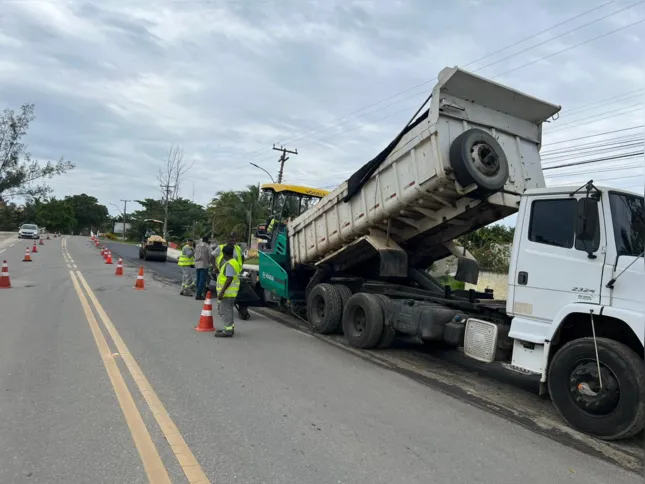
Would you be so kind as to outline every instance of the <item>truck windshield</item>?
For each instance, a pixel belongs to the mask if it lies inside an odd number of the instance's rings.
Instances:
[[[638,257],[643,253],[645,244],[644,240],[645,236],[645,216],[644,201],[643,197],[613,192],[609,194],[615,240],[617,248],[617,255],[633,256]]]

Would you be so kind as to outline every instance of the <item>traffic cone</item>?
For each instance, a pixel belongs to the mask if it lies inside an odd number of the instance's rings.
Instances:
[[[25,255],[23,261],[24,262],[30,262],[32,261],[30,253],[29,247],[26,247]]]
[[[123,259],[119,258],[117,264],[115,274],[117,276],[123,276],[123,267],[122,260]]]
[[[96,239],[95,242],[95,247],[98,248],[99,248],[100,245],[98,239]]]
[[[4,260],[2,264],[2,268],[0,274],[0,288],[11,288],[11,286],[9,274],[8,269],[8,265],[6,260]]]
[[[134,288],[138,290],[143,290],[145,289],[144,276],[144,268],[141,264],[135,285]]]
[[[40,238],[39,241],[39,245],[43,246],[44,244],[44,242],[42,238]]]
[[[195,328],[196,331],[201,332],[208,332],[215,331],[212,310],[211,292],[208,290],[205,300],[199,321],[198,325]]]
[[[38,252],[37,247],[37,245],[35,241],[34,240],[33,248],[32,246],[32,251],[30,252],[35,253],[37,253]]]
[[[106,248],[104,247],[102,247],[100,254],[103,258],[105,258]]]
[[[113,264],[112,259],[111,251],[109,250],[108,249],[107,254],[105,264]]]

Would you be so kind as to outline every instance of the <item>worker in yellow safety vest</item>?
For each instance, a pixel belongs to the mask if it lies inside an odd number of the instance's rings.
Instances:
[[[189,296],[193,296],[196,284],[195,283],[195,279],[194,270],[195,266],[194,247],[194,243],[192,239],[188,239],[186,243],[183,247],[177,262],[182,271],[182,282],[180,295]]]
[[[235,233],[230,233],[228,244],[234,246],[234,258],[238,263],[242,267],[244,260],[241,248],[236,242],[237,237]],[[222,263],[223,259],[223,254],[222,249],[227,244],[221,244],[213,251],[212,255],[215,262],[215,272],[218,272]]]
[[[222,261],[217,279],[216,286],[219,314],[222,323],[223,329],[218,329],[215,333],[215,337],[221,338],[234,336],[234,304],[240,288],[240,274],[242,267],[235,258],[235,246],[231,244],[227,244],[222,249]]]

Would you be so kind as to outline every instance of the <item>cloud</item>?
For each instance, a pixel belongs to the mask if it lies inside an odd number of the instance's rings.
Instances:
[[[31,153],[39,159],[69,158],[77,164],[76,170],[51,182],[58,196],[88,191],[105,203],[159,196],[155,177],[171,141],[183,145],[186,159],[196,161],[181,192],[187,197],[204,204],[219,190],[236,189],[268,179],[265,174],[247,164],[251,161],[277,173],[277,153],[271,149],[273,143],[283,143],[299,152],[287,161],[285,181],[332,188],[382,149],[401,128],[429,92],[440,69],[459,64],[486,76],[494,76],[538,60],[495,80],[564,106],[561,119],[545,127],[544,144],[642,124],[642,113],[628,111],[638,98],[622,99],[578,113],[575,108],[643,87],[642,28],[633,27],[577,47],[573,46],[645,16],[641,5],[550,41],[554,36],[630,5],[620,0],[485,59],[477,59],[592,8],[583,0],[534,2],[464,1],[441,4],[419,0],[215,0],[136,2],[121,0],[80,0],[0,1],[0,106],[17,109],[24,102],[35,102],[37,117],[27,137]],[[630,168],[592,174],[595,165],[581,167],[570,177],[548,177],[549,183],[584,182],[588,177],[614,178],[618,187],[642,183],[642,176]],[[626,109],[615,118],[605,112],[622,107]],[[511,54],[515,55],[490,67],[485,66]]]

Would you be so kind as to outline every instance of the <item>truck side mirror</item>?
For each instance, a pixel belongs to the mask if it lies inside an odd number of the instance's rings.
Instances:
[[[597,246],[599,242],[598,238],[599,232],[599,213],[598,200],[588,197],[578,200],[577,208],[576,229],[575,227],[576,238],[585,248],[590,256],[599,248]]]

